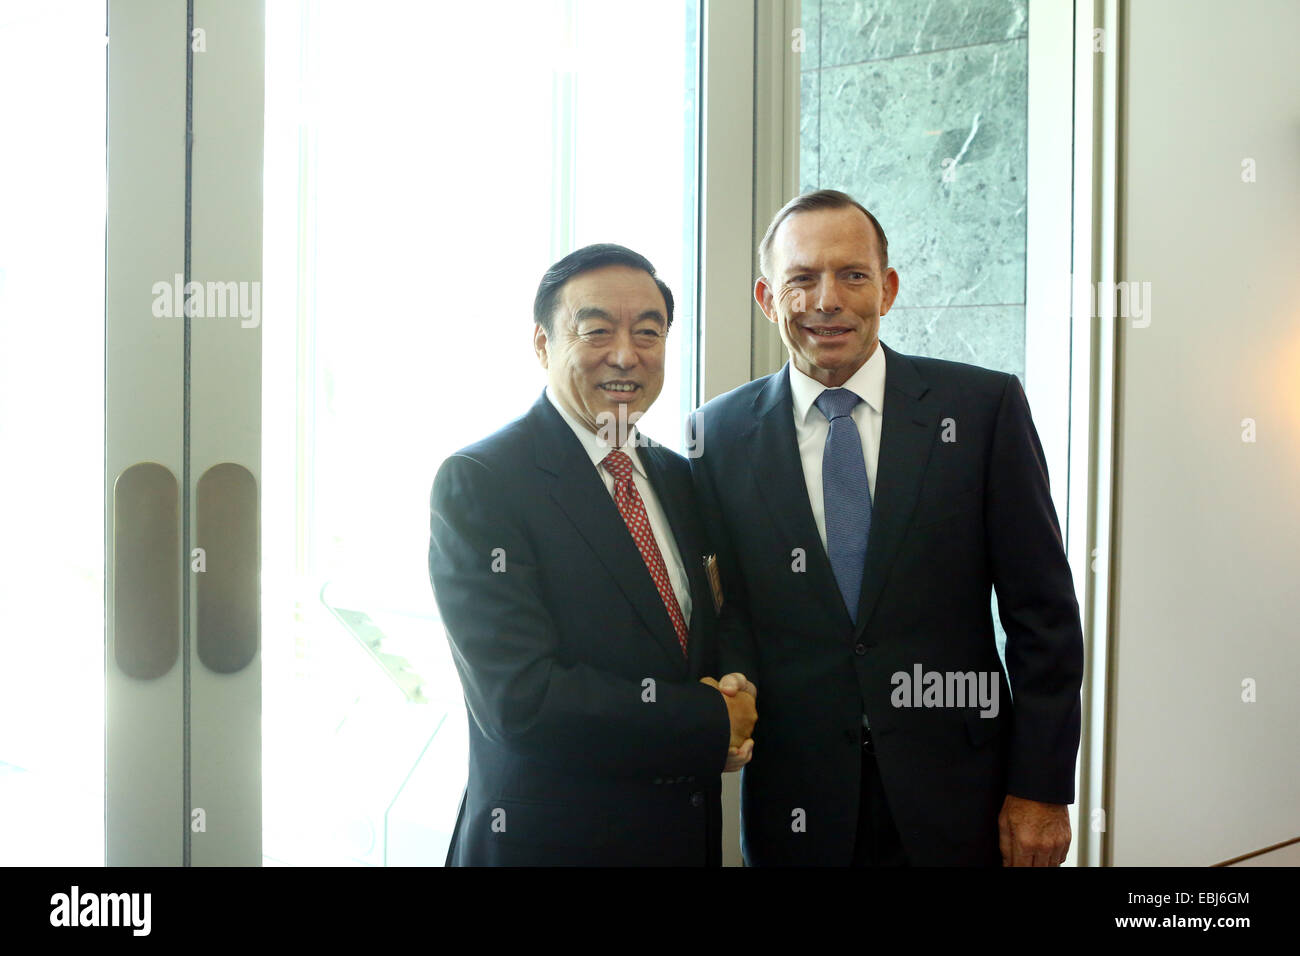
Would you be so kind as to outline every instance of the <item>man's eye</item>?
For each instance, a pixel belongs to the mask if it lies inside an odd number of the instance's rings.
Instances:
[[[609,329],[599,328],[595,328],[593,329],[589,329],[582,332],[579,334],[586,336],[595,336],[608,334]]]
[[[856,280],[866,279],[867,277],[866,273],[857,272],[849,273],[849,277]]]
[[[656,329],[643,329],[638,331],[641,335],[653,338],[659,338],[661,333]]]

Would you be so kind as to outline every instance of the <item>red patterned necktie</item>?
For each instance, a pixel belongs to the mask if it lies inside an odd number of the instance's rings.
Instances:
[[[643,502],[632,479],[633,467],[630,458],[621,450],[614,450],[603,460],[602,465],[615,479],[614,500],[643,558],[675,629],[683,654],[686,655],[687,627],[672,587],[663,557],[657,544]]]

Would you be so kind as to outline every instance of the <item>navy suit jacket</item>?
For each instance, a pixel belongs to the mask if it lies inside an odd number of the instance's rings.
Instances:
[[[432,486],[429,567],[433,589],[463,687],[469,719],[469,775],[447,860],[448,865],[721,865],[720,779],[731,733],[726,703],[718,691],[697,681],[717,674],[714,603],[702,568],[707,542],[693,498],[689,466],[680,455],[656,445],[637,449],[669,523],[690,580],[693,604],[687,656],[627,526],[576,435],[543,394],[526,415],[445,460]]]
[[[875,496],[856,627],[845,607],[811,512],[795,437],[788,367],[720,396],[697,411],[692,426],[702,454],[691,462],[698,493],[718,553],[725,597],[720,623],[721,671],[743,671],[758,688],[754,754],[742,777],[742,845],[748,864],[849,865],[853,855],[858,815],[861,715],[869,715],[882,782],[909,861],[917,865],[998,865],[997,817],[1006,794],[1062,805],[1073,801],[1075,759],[1079,743],[1082,640],[1077,602],[1048,485],[1046,465],[1022,387],[1014,375],[947,361],[902,355],[882,345],[886,360],[886,384]],[[897,706],[898,673],[914,674],[921,672],[997,674],[998,716],[982,718],[979,707]],[[1011,687],[999,663],[991,614],[991,588],[996,588]]]

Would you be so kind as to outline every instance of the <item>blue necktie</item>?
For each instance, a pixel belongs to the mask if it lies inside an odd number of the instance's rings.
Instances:
[[[824,448],[822,470],[827,551],[832,568],[850,616],[855,626],[872,513],[872,503],[859,430],[851,415],[852,410],[862,400],[854,392],[841,388],[824,390],[814,404],[829,421],[829,430]]]

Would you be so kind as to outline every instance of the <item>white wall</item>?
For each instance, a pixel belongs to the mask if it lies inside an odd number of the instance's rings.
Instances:
[[[1112,864],[1209,864],[1300,836],[1300,381],[1300,78],[1294,41],[1300,36],[1300,4],[1292,0],[1138,0],[1128,3],[1122,82],[1118,279],[1152,283],[1150,326],[1141,329],[1126,321],[1120,337],[1117,455],[1118,493],[1112,772],[1108,820]],[[1257,681],[1258,702],[1242,703],[1242,680]],[[1242,182],[1242,161],[1255,159],[1257,182]],[[1256,422],[1257,442],[1243,443],[1241,421]]]

